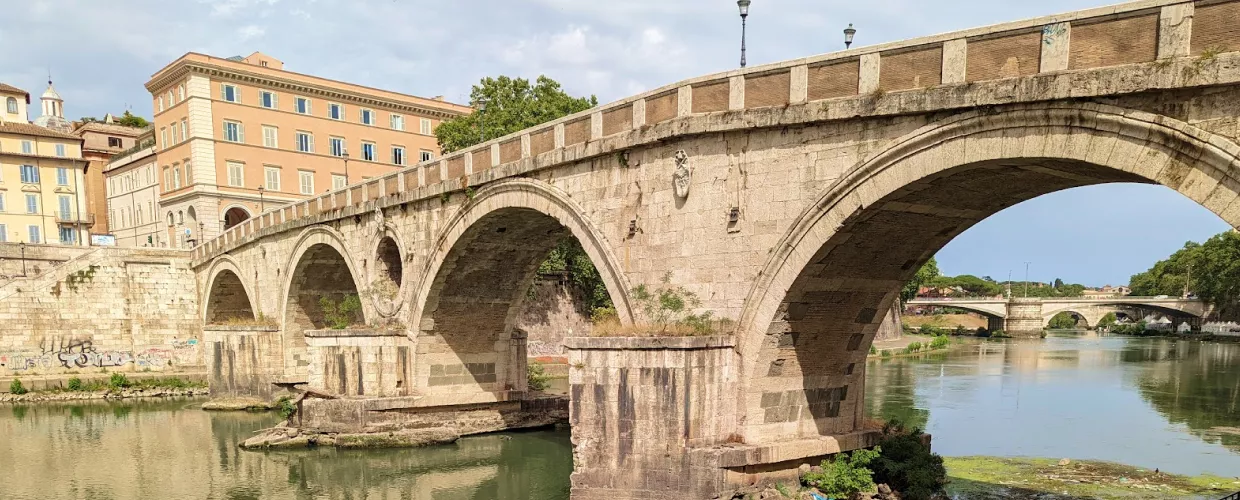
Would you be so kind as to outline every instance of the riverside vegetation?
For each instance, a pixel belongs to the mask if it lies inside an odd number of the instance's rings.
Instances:
[[[186,380],[179,377],[166,377],[130,380],[125,373],[112,373],[106,381],[95,379],[85,381],[79,377],[75,376],[67,380],[64,386],[38,391],[31,391],[17,378],[12,380],[9,387],[9,394],[0,395],[0,401],[21,402],[88,399],[108,399],[138,397],[183,395],[206,395],[207,386],[205,382]]]

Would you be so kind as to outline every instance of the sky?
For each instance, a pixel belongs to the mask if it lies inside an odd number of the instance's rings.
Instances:
[[[735,68],[739,58],[739,16],[733,0],[2,0],[9,22],[0,23],[0,81],[31,91],[34,115],[50,70],[69,119],[130,111],[150,118],[151,98],[142,85],[158,70],[189,50],[224,57],[261,51],[285,62],[285,69],[400,92],[466,102],[471,85],[486,76],[506,75],[533,78],[543,74],[560,81],[571,95],[595,94],[604,103],[687,78]],[[1211,213],[1166,188],[1113,185],[1073,190],[1040,197],[993,216],[954,240],[938,256],[944,273],[1001,276],[1031,260],[1031,277],[1096,285],[1121,283],[1190,240],[1202,240],[1228,227]],[[842,49],[842,29],[852,22],[857,30],[855,47],[1105,5],[1097,0],[852,0],[753,0],[747,26],[748,63],[756,65]]]

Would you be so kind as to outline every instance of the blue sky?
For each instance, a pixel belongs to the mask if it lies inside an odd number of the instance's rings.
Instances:
[[[739,56],[739,17],[733,0],[6,0],[6,23],[0,23],[0,81],[27,89],[38,100],[50,67],[69,119],[127,110],[150,117],[151,100],[143,85],[151,74],[189,50],[220,56],[245,55],[258,49],[285,62],[286,69],[403,92],[464,102],[471,85],[483,77],[501,74],[531,78],[543,73],[562,82],[571,94],[596,94],[603,103],[686,78],[736,67]],[[1226,228],[1215,216],[1167,189],[1104,185],[1035,199],[984,221],[948,246],[939,257],[945,272],[999,276],[1031,259],[1034,277],[1098,284],[1123,282],[1190,239],[1200,240]],[[842,49],[842,29],[852,22],[858,30],[855,46],[860,46],[1104,5],[1097,0],[849,0],[753,0],[748,23],[748,62],[754,65]],[[1057,228],[1040,234],[1071,235],[1076,248],[1070,251],[1025,238],[1029,228]],[[1146,234],[1146,243],[1107,247],[1120,229],[1127,236]],[[1124,221],[1147,220],[1145,226]]]

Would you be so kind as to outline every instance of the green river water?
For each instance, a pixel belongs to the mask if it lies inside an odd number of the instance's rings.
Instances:
[[[919,357],[874,360],[868,364],[866,399],[870,414],[925,427],[934,437],[934,450],[946,456],[987,455],[1109,460],[1185,474],[1212,473],[1229,476],[1240,474],[1240,345],[1098,336],[1087,334],[1028,341],[986,342]],[[151,401],[0,406],[0,499],[93,499],[170,498],[203,499],[310,498],[345,499],[566,499],[572,458],[568,432],[552,430],[469,437],[452,445],[418,449],[354,451],[245,452],[236,444],[278,420],[272,414],[208,413],[197,409],[202,400]]]

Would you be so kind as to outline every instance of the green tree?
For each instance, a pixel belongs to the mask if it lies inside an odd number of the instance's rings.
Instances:
[[[1096,327],[1100,329],[1108,328],[1115,324],[1118,320],[1116,314],[1112,312],[1109,312],[1100,319]]]
[[[538,270],[539,274],[561,274],[566,276],[571,284],[585,301],[585,311],[591,313],[600,309],[611,308],[613,304],[601,276],[584,250],[577,239],[570,237],[565,237],[556,245],[548,256],[540,265]]]
[[[916,273],[912,279],[905,285],[901,292],[901,301],[906,302],[915,298],[918,290],[924,284],[928,284],[933,280],[938,277],[940,272],[935,258],[931,257]]]
[[[470,105],[479,111],[445,121],[436,128],[438,143],[445,154],[597,106],[598,102],[596,96],[582,97],[572,97],[563,91],[559,83],[545,76],[539,76],[532,85],[528,79],[500,76],[496,78],[487,77],[471,88]],[[484,101],[485,110],[479,109]]]
[[[1048,328],[1053,329],[1072,329],[1076,328],[1077,320],[1075,316],[1068,312],[1060,312],[1051,318],[1048,324]]]
[[[1156,263],[1148,270],[1132,276],[1129,283],[1133,295],[1153,296],[1160,295],[1179,296],[1186,290],[1215,305],[1220,316],[1231,320],[1240,315],[1240,234],[1230,231],[1213,236],[1203,243],[1188,242],[1180,249],[1167,258]]]
[[[1056,278],[1054,281],[1053,286],[1055,289],[1059,289],[1064,287],[1064,283],[1061,278]]]
[[[122,116],[116,118],[115,123],[124,126],[130,127],[145,128],[150,126],[150,123],[143,117],[135,115],[128,111],[125,111]]]

